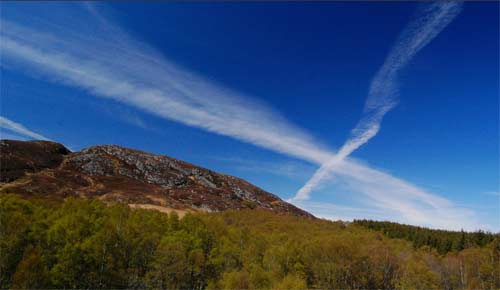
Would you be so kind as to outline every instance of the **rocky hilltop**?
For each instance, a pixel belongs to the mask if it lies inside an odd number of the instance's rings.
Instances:
[[[86,198],[97,198],[106,202],[119,202],[126,203],[133,207],[151,208],[163,211],[175,210],[196,211],[221,211],[229,209],[260,209],[299,216],[312,217],[312,215],[239,178],[219,173],[166,156],[158,155],[114,145],[105,145],[93,146],[77,152],[71,152],[61,144],[47,141],[25,141],[0,140],[0,192],[20,194],[24,196],[46,197],[61,199],[72,196]]]

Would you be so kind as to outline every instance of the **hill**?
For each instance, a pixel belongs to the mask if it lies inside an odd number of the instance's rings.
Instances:
[[[159,155],[113,145],[102,145],[89,147],[78,152],[71,152],[60,144],[47,141],[25,141],[0,140],[0,179],[3,183],[0,188],[0,192],[21,194],[26,197],[42,197],[62,200],[68,197],[95,198],[105,202],[122,202],[134,207],[148,208],[168,212],[175,209],[181,212],[209,212],[233,209],[261,209],[279,213],[313,218],[312,215],[239,178],[219,173],[182,161],[167,156]]]
[[[0,288],[129,289],[454,289],[500,289],[500,241],[498,235],[480,232],[474,233],[439,231],[387,222],[360,220],[350,223],[320,220],[271,194],[241,179],[218,173],[173,158],[112,145],[93,146],[77,152],[71,152],[61,144],[45,141],[23,141],[1,140],[0,148]],[[178,213],[185,214],[181,220]]]

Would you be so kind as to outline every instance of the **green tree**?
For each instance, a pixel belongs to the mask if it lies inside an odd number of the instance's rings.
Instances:
[[[303,289],[307,289],[306,281],[302,278],[298,276],[291,274],[284,277],[283,280],[273,286],[273,289],[284,289],[282,290],[289,289],[298,290]]]
[[[43,289],[49,287],[49,278],[47,269],[45,264],[41,256],[40,249],[36,248],[28,247],[25,251],[22,259],[17,266],[15,274],[13,275],[13,279],[12,288],[23,289]]]
[[[415,260],[411,259],[405,266],[402,274],[398,282],[396,283],[397,289],[414,290],[423,289],[437,289],[441,288],[438,275],[427,267],[423,261],[419,260]]]

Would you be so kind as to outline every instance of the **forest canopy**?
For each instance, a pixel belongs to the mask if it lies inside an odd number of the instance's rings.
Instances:
[[[471,247],[482,247],[494,241],[498,236],[498,234],[494,234],[480,230],[473,232],[440,230],[408,225],[385,221],[359,220],[354,220],[354,223],[371,229],[379,231],[392,238],[400,238],[408,240],[412,242],[415,248],[426,246],[436,249],[440,254],[444,254],[450,251],[459,251]]]
[[[97,200],[69,199],[61,203],[49,203],[45,201],[27,200],[11,195],[2,195],[0,199],[0,288],[108,288],[219,289],[474,289],[500,289],[500,249],[498,236],[485,234],[479,243],[465,233],[452,233],[450,246],[442,247],[441,243],[447,240],[446,234],[430,230],[411,231],[409,226],[363,221],[348,223],[309,219],[254,210],[234,211],[206,214],[188,214],[180,219],[176,213],[166,214],[151,210],[133,209],[123,204],[107,205]],[[418,236],[425,236],[425,240],[440,242],[418,244]]]

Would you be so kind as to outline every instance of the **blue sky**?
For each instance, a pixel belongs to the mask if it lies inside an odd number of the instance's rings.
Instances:
[[[116,144],[171,156],[245,179],[322,217],[334,219],[373,218],[442,228],[499,230],[499,125],[499,28],[498,3],[464,3],[462,7],[452,7],[425,27],[425,19],[432,19],[431,3],[366,2],[270,3],[138,3],[69,3],[3,2],[1,24],[2,73],[1,78],[1,138],[32,139],[45,138],[61,142],[75,151],[96,144]],[[292,199],[319,167],[335,156],[348,140],[361,140],[351,129],[364,124],[377,127],[373,135],[332,166],[303,199]],[[365,105],[370,96],[381,102],[396,100],[379,121]],[[396,87],[387,94],[372,94],[371,87]],[[420,35],[429,38],[413,51],[408,48]],[[397,60],[402,54],[411,55],[409,62],[391,61],[391,51]],[[397,72],[384,74],[383,66],[393,67],[396,62]]]

